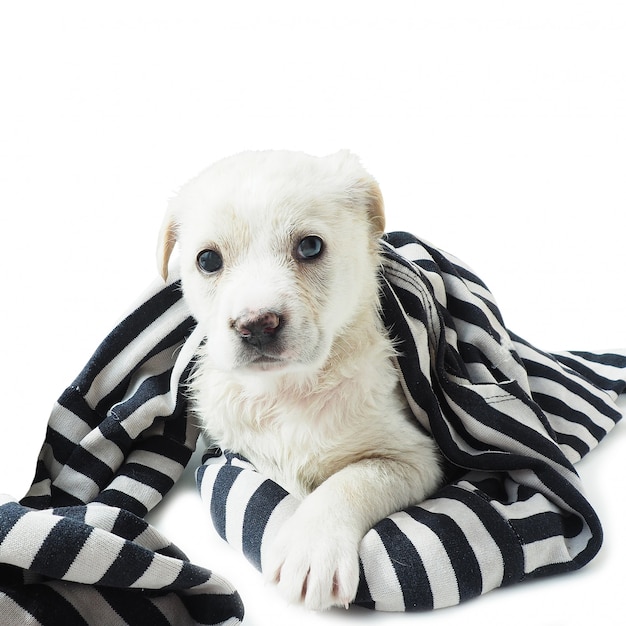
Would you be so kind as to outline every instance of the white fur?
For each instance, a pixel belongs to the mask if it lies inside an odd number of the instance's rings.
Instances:
[[[394,349],[380,319],[378,293],[379,243],[384,221],[380,189],[351,153],[343,152],[323,158],[288,152],[250,152],[226,159],[208,169],[182,189],[169,208],[162,232],[159,259],[164,277],[173,243],[179,243],[183,293],[206,338],[191,383],[192,401],[210,439],[223,448],[242,453],[263,473],[303,500],[296,512],[280,531],[262,567],[288,600],[316,609],[348,604],[356,594],[359,574],[358,545],[369,528],[387,515],[424,499],[439,485],[441,474],[437,449],[431,438],[417,428],[406,407],[393,361]],[[256,319],[268,310],[280,313],[280,332],[271,346],[255,349],[237,333],[237,320]],[[295,251],[302,238],[312,235],[320,237],[325,247],[319,259],[302,260]],[[217,250],[224,264],[216,273],[206,274],[197,269],[197,254],[204,249]]]

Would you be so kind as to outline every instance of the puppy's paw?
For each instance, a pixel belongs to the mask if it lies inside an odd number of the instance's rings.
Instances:
[[[359,580],[358,542],[346,530],[329,528],[323,524],[301,523],[296,514],[281,530],[272,546],[266,570],[268,580],[277,584],[279,592],[289,603],[303,603],[308,609],[321,610],[336,606],[348,607],[356,596]]]

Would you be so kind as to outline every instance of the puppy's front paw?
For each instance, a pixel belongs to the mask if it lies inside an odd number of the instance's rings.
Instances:
[[[313,610],[321,610],[336,606],[347,607],[356,596],[359,580],[358,542],[346,530],[328,528],[323,524],[301,523],[296,514],[281,530],[271,548],[271,555],[268,560],[267,576],[270,581],[277,584],[279,592],[291,603],[303,602],[306,607]]]

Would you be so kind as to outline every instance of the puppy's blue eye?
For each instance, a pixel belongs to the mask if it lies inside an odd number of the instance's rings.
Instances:
[[[299,243],[297,247],[297,253],[300,258],[304,260],[311,260],[319,257],[323,250],[323,242],[321,238],[315,235],[311,235],[303,238]]]
[[[219,253],[214,250],[208,249],[200,252],[197,257],[197,264],[200,270],[205,273],[213,273],[221,269],[223,262],[222,258]]]

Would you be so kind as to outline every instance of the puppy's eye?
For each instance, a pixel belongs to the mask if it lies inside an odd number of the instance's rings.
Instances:
[[[297,247],[297,254],[300,259],[307,260],[311,260],[319,257],[323,250],[323,242],[321,238],[315,235],[311,235],[303,238],[299,243]]]
[[[208,249],[200,252],[197,257],[197,265],[202,272],[207,273],[213,273],[221,269],[223,262],[222,258],[219,253],[214,250]]]

